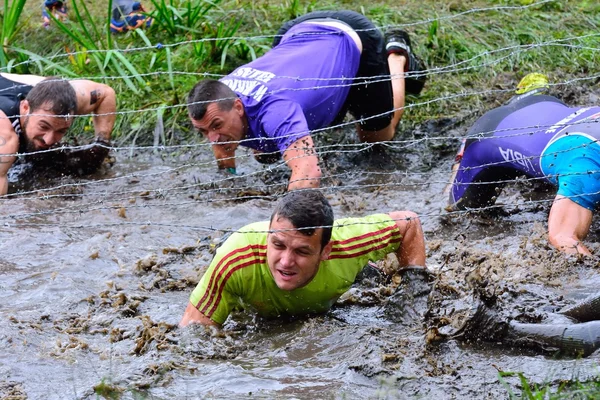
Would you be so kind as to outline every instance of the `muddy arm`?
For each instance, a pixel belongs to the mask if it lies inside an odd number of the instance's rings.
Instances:
[[[409,211],[395,211],[388,214],[394,219],[402,237],[402,243],[396,253],[399,262],[401,267],[412,266],[425,266],[426,259],[424,237],[422,228],[419,217],[416,213]]]
[[[16,154],[18,151],[18,146],[19,142],[18,137],[13,128],[10,122],[4,113],[0,111],[0,195],[5,195],[8,190],[8,180],[7,175],[8,171],[16,159],[16,156],[4,156],[4,154]]]
[[[587,236],[592,220],[592,212],[569,199],[561,195],[557,195],[551,209],[548,222],[549,228],[549,240],[551,244],[559,250],[569,254],[580,254],[591,255],[590,251],[582,244],[582,240]]]
[[[318,158],[315,151],[313,141],[310,136],[305,136],[291,144],[286,150],[283,155],[284,160],[292,172],[288,186],[288,191],[305,188],[315,188],[320,186],[321,170],[318,164]]]
[[[190,302],[188,304],[183,316],[179,324],[180,327],[185,327],[192,323],[197,323],[208,326],[213,326],[220,327],[220,325],[216,323],[207,317],[203,314]]]

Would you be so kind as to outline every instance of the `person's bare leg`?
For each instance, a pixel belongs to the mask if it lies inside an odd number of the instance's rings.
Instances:
[[[367,131],[362,129],[360,124],[356,124],[358,136],[361,142],[373,143],[392,140],[395,134],[396,128],[403,114],[405,102],[405,92],[404,73],[406,58],[402,55],[393,53],[388,56],[388,64],[390,71],[393,96],[393,102],[394,112],[391,123],[384,129],[377,131]]]
[[[405,83],[404,79],[405,67],[407,61],[404,55],[403,55],[393,53],[388,56],[388,64],[392,81],[393,101],[395,112],[394,112],[391,124],[395,132],[395,130],[403,114],[405,103]]]

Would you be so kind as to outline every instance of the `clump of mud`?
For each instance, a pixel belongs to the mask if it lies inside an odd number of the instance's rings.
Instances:
[[[21,384],[16,382],[6,381],[2,380],[0,383],[0,398],[8,400],[27,400],[28,397]]]

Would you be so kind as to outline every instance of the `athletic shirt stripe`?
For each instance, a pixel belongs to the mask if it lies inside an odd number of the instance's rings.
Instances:
[[[245,267],[259,263],[262,258],[266,257],[266,246],[262,245],[250,245],[243,248],[235,250],[223,257],[212,274],[206,291],[204,295],[195,307],[209,318],[211,317],[205,312],[213,302],[216,306],[211,308],[213,313],[221,297],[221,293],[228,279],[232,275],[227,273],[227,270],[233,268],[237,270],[236,266],[241,262],[251,257],[260,257],[260,259],[254,259],[249,262],[241,264]]]
[[[401,237],[396,225],[374,232],[351,238],[344,241],[334,242],[331,254],[329,259],[342,258],[347,258],[362,255],[375,250],[379,250],[387,245],[378,245],[382,240],[386,240],[392,237]],[[361,251],[350,254],[352,255],[344,254],[336,255],[337,252],[348,252],[357,249],[362,249]],[[362,242],[360,241],[370,238],[370,240]],[[377,245],[370,247],[364,247],[369,245]],[[342,246],[342,244],[347,244],[346,246]],[[349,244],[357,242],[356,244]]]

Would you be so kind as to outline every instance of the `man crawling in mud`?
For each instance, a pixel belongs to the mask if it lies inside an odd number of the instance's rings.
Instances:
[[[450,193],[448,211],[490,206],[494,203],[505,181],[524,175],[529,178],[545,180],[557,187],[557,194],[551,208],[548,223],[550,244],[565,253],[591,255],[590,251],[582,242],[589,232],[593,211],[600,203],[600,107],[569,107],[556,98],[542,93],[548,86],[548,79],[543,74],[528,74],[519,84],[517,95],[507,104],[488,112],[475,122],[458,154],[453,170],[452,186]]]
[[[56,77],[45,78],[40,76],[8,74],[2,73],[0,77],[0,196],[8,192],[8,171],[15,161],[17,153],[28,153],[46,150],[60,142],[72,124],[74,115],[83,114],[94,114],[93,121],[97,145],[78,155],[87,163],[84,169],[89,170],[97,169],[108,153],[110,136],[115,122],[116,99],[114,90],[106,85],[87,80],[73,80],[69,81]]]
[[[401,267],[425,265],[425,249],[422,228],[417,215],[409,211],[395,211],[388,214],[376,214],[361,218],[347,218],[334,221],[332,207],[319,190],[302,190],[289,193],[280,200],[272,214],[271,220],[250,224],[231,235],[217,251],[213,260],[190,297],[190,301],[180,322],[180,327],[192,323],[219,326],[223,324],[232,310],[240,307],[253,309],[261,316],[269,318],[320,313],[329,310],[341,295],[349,289],[358,274],[369,262],[383,259],[389,253],[395,252]]]
[[[348,110],[359,121],[356,125],[360,141],[371,143],[391,140],[403,112],[405,93],[420,94],[425,82],[422,63],[413,53],[408,33],[397,29],[389,30],[384,37],[371,21],[362,15],[351,11],[321,11],[310,13],[288,22],[279,30],[272,49],[256,60],[239,68],[220,80],[203,80],[192,89],[188,97],[188,110],[193,126],[210,141],[219,167],[235,174],[235,150],[239,144],[254,149],[258,162],[273,163],[283,158],[292,171],[287,190],[319,186],[322,173],[310,132],[342,122]]]

